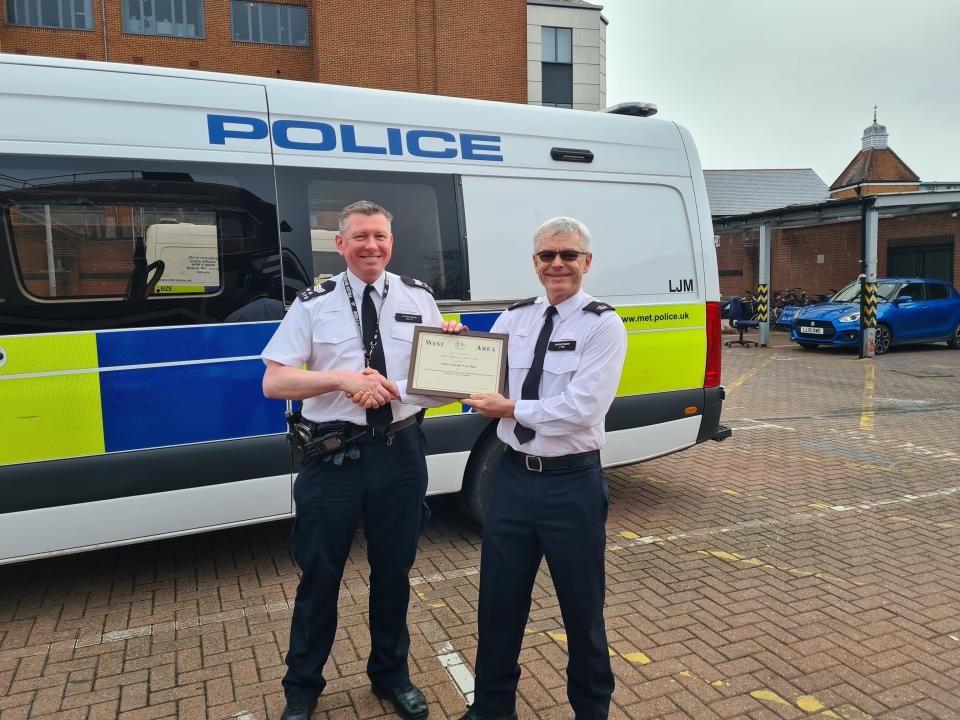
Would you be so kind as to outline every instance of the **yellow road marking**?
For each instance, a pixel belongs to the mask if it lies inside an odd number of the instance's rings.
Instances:
[[[724,494],[733,495],[740,495],[740,493],[734,490],[728,489],[722,489],[721,488],[720,493]]]
[[[856,581],[847,580],[820,572],[803,571],[796,568],[785,567],[769,563],[759,558],[749,558],[733,553],[717,550],[698,550],[697,553],[730,562],[740,563],[768,570],[777,570],[801,577],[813,577],[831,582],[849,584],[863,584]]]
[[[763,369],[775,359],[775,356],[771,356],[743,374],[739,378],[725,388],[727,395],[751,378],[758,372]]]
[[[651,660],[645,653],[637,651],[637,652],[626,653],[622,655],[624,659],[633,664],[645,665],[650,664]]]
[[[629,540],[635,540],[639,538],[639,535],[630,531],[622,531],[618,534],[622,537]]]
[[[874,427],[875,403],[874,404],[875,374],[876,371],[875,364],[871,363],[865,366],[865,376],[864,389],[862,401],[862,412],[859,426],[861,430],[873,431]]]
[[[829,510],[832,506],[828,504],[824,503],[820,503],[815,503],[809,504],[806,506],[813,509],[822,510]]]

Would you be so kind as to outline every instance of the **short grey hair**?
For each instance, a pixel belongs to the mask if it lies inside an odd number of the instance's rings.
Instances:
[[[537,250],[544,236],[558,234],[576,234],[580,236],[581,240],[581,249],[588,252],[590,251],[591,238],[589,230],[583,223],[576,219],[569,217],[562,216],[548,219],[538,227],[534,235],[534,250]]]
[[[339,232],[342,236],[347,226],[348,218],[352,215],[357,214],[371,216],[379,214],[384,216],[387,220],[389,226],[394,216],[383,207],[376,203],[366,200],[360,200],[346,206],[341,212],[339,216],[338,223]]]

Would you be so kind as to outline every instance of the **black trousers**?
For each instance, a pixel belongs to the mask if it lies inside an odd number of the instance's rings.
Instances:
[[[605,589],[605,527],[608,505],[607,482],[599,465],[574,470],[537,473],[526,470],[505,455],[496,472],[490,508],[483,533],[479,606],[479,641],[477,653],[475,706],[481,714],[504,715],[513,712],[520,673],[518,660],[530,607],[532,589],[542,557],[546,558],[558,599],[568,641],[568,698],[578,720],[607,718],[614,685],[603,617]]]
[[[326,685],[322,672],[334,641],[337,623],[337,603],[344,567],[358,524],[363,521],[370,571],[369,621],[372,647],[366,671],[372,682],[387,689],[409,679],[407,659],[410,641],[406,621],[409,593],[409,573],[415,558],[419,536],[428,512],[424,502],[427,483],[424,435],[416,423],[398,432],[389,447],[384,440],[362,445],[359,460],[346,459],[340,466],[314,459],[306,461],[294,485],[296,516],[292,536],[292,554],[302,572],[297,592],[286,659],[288,670],[282,682],[288,703],[310,703],[317,699]]]

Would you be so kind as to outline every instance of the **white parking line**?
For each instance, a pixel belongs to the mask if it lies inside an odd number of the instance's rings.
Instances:
[[[437,649],[437,658],[441,665],[446,671],[455,685],[458,691],[468,705],[473,704],[475,686],[474,677],[462,656],[454,650],[453,645],[449,642],[444,642]]]

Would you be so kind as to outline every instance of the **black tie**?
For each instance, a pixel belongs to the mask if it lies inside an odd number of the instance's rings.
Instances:
[[[362,301],[361,313],[363,333],[363,340],[365,351],[369,356],[369,366],[376,370],[386,378],[387,373],[381,338],[378,331],[378,315],[371,294],[375,288],[371,285],[366,285]],[[393,418],[391,407],[389,403],[379,408],[366,410],[367,425],[378,430],[386,430],[392,422]]]
[[[542,375],[545,356],[553,326],[553,318],[557,313],[557,307],[550,306],[546,309],[543,326],[537,339],[532,364],[524,380],[521,391],[521,400],[534,400],[539,399],[539,389]],[[535,435],[535,431],[522,425],[518,422],[515,427],[515,435],[520,444],[524,444],[532,440]]]

